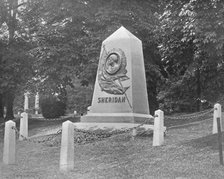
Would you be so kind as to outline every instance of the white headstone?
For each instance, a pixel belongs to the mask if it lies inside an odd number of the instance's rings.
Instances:
[[[63,171],[68,171],[73,169],[74,167],[74,125],[71,121],[67,121],[62,124],[62,135],[61,142],[60,159],[60,170]]]
[[[39,106],[39,93],[37,92],[35,96],[35,114],[38,114]]]
[[[221,127],[221,131],[222,129],[222,115],[221,117],[222,114],[221,109],[221,105],[217,103],[217,104],[214,105],[213,121],[213,134],[217,133],[218,132],[217,123],[217,119],[219,116],[221,123],[220,121]]]
[[[87,109],[87,111],[90,111],[91,107],[92,106],[88,106]]]
[[[16,126],[15,122],[14,122],[10,120],[5,123],[4,144],[3,155],[3,163],[8,164],[15,164],[16,160],[15,158],[15,154],[16,148],[15,150],[16,144],[16,139],[15,130],[13,129],[12,128]]]
[[[3,117],[5,118],[6,117],[7,109],[5,106],[3,109]]]
[[[23,140],[25,139],[23,137],[27,138],[28,136],[28,113],[27,112],[23,112],[22,114],[21,112],[20,127],[20,133],[19,140]]]
[[[25,96],[24,103],[24,111],[28,110],[29,108],[28,104],[29,106],[29,92],[25,92],[27,93],[24,93],[24,98]]]

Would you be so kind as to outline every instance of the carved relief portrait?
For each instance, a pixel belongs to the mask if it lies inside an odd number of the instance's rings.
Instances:
[[[104,46],[100,61],[101,63],[99,68],[98,77],[99,86],[101,87],[101,90],[106,92],[110,94],[120,95],[125,93],[126,91],[130,86],[128,86],[124,87],[122,83],[124,81],[129,80],[129,77],[125,74],[127,74],[126,65],[127,67],[127,62],[125,54],[122,49],[116,48],[118,49],[115,48],[107,52]]]

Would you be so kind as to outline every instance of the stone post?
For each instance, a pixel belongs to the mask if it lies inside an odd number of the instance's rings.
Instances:
[[[35,114],[38,114],[39,106],[39,93],[37,92],[35,96]]]
[[[7,111],[6,107],[5,106],[3,109],[3,116],[5,119]]]
[[[6,164],[15,164],[15,155],[16,139],[15,130],[13,129],[12,128],[16,126],[15,122],[14,122],[11,120],[10,120],[5,123],[4,144],[3,155],[3,163]]]
[[[27,92],[25,93],[24,94],[25,99],[24,102],[24,111],[28,110],[29,109],[28,104],[29,106],[28,102],[29,104],[28,99],[29,101],[28,97],[29,93]]]
[[[219,117],[221,121],[220,124],[221,124],[220,128],[221,126],[221,131],[222,129],[222,118],[221,113],[222,115],[221,109],[221,105],[217,103],[217,104],[214,105],[213,121],[213,134],[217,133],[218,132],[217,125],[217,118]]]
[[[155,111],[155,116],[156,116],[154,120],[154,124],[153,137],[153,146],[159,146],[163,144],[164,142],[164,112],[160,110],[156,110],[158,111]]]
[[[62,124],[62,133],[61,142],[60,159],[60,170],[63,171],[68,171],[73,169],[74,167],[74,125],[71,121],[67,121]]]
[[[137,135],[137,129],[135,127],[132,131],[132,139],[136,139],[135,138]]]
[[[24,137],[26,137],[27,139],[28,135],[28,113],[24,112],[21,114],[22,119],[21,117],[20,120],[20,133],[19,140],[24,140],[23,136]]]

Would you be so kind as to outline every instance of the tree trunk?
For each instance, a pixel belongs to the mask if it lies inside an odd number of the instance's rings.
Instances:
[[[197,74],[196,72],[197,76],[197,111],[201,111],[201,78],[200,71],[200,67],[197,67]]]
[[[4,109],[3,100],[3,96],[4,95],[0,94],[0,123],[4,122]]]
[[[159,105],[156,97],[157,95],[156,88],[156,84],[150,83],[149,82],[150,86],[150,88],[148,85],[147,89],[148,95],[148,99],[150,114],[153,115],[154,115],[154,112],[158,109]]]
[[[10,120],[14,119],[13,106],[13,104],[15,96],[13,92],[12,91],[8,91],[10,92],[7,92],[6,97],[6,101],[5,99],[6,103],[6,110],[7,108],[5,120]]]

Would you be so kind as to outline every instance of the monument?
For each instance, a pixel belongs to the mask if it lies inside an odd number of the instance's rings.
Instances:
[[[135,36],[125,28],[122,26],[105,40],[104,40],[102,44],[96,79],[95,84],[91,107],[87,114],[81,117],[81,122],[94,122],[105,123],[109,122],[118,123],[136,123],[143,122],[149,115],[149,109],[148,102],[146,81],[144,63],[142,46],[142,42]]]

